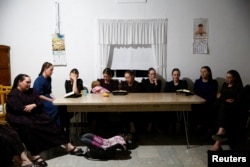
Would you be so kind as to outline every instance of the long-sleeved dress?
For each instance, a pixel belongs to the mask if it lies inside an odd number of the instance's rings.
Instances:
[[[207,82],[203,82],[202,79],[197,79],[194,84],[194,93],[203,98],[206,100],[206,103],[212,103],[216,101],[216,96],[218,89],[218,83],[215,79],[214,81],[213,79]]]
[[[51,82],[51,77],[46,78],[42,75],[38,76],[40,77],[37,77],[34,83],[33,87],[39,95],[43,95],[49,98],[53,98],[51,96],[52,89]],[[58,106],[55,106],[51,101],[43,100],[42,99],[43,107],[44,111],[50,115],[58,124],[59,126],[60,124],[60,116],[58,110]]]
[[[245,126],[246,125],[245,112],[244,106],[242,104],[243,97],[240,96],[242,96],[243,86],[239,84],[234,85],[230,87],[229,87],[227,83],[224,83],[222,86],[220,93],[221,93],[221,96],[219,100],[218,119],[218,127],[224,127],[226,131],[226,136],[227,134],[229,140],[228,141],[229,146],[233,149],[237,148],[242,141],[244,142]],[[231,103],[226,102],[227,99],[232,99],[235,100]]]
[[[217,81],[212,79],[207,82],[203,82],[201,78],[199,79],[197,79],[194,84],[194,93],[201,97],[205,99],[206,101],[204,104],[194,105],[192,107],[193,112],[191,116],[191,118],[192,122],[198,124],[194,126],[201,125],[202,125],[210,129],[213,129],[215,125],[215,121],[216,113],[215,107],[216,97],[218,90],[218,83]]]
[[[66,80],[65,83],[65,89],[66,93],[68,93],[74,91],[72,89],[73,85],[71,80]],[[77,88],[79,93],[84,89],[83,84],[83,83],[82,79],[78,78],[77,81]]]
[[[129,85],[127,81],[121,81],[120,85],[120,89],[122,90],[126,90],[129,93],[140,93],[141,91],[140,83],[139,83],[136,81],[133,82],[133,85]],[[128,125],[128,123],[137,121],[139,119],[139,115],[140,115],[137,111],[136,113],[134,112],[124,112],[123,114],[122,112],[122,116],[123,122],[126,124],[124,125]]]
[[[119,89],[119,84],[118,80],[115,80],[111,79],[109,83],[105,83],[105,80],[103,79],[98,79],[96,80],[100,82],[100,86],[104,87],[105,88],[111,92]]]
[[[61,105],[62,106],[58,106],[58,108],[60,112],[60,124],[62,128],[64,128],[67,135],[68,137],[70,134],[70,120],[73,116],[75,114],[71,112],[67,112],[67,106]],[[65,92],[68,93],[73,91],[73,88],[72,90],[73,85],[71,80],[66,80],[65,83]],[[78,78],[77,81],[77,88],[79,93],[84,89],[83,84],[83,83],[82,79]]]
[[[218,126],[227,129],[227,128],[231,128],[231,126],[237,119],[240,107],[239,104],[239,100],[243,87],[239,85],[234,85],[230,87],[229,87],[227,83],[224,83],[222,86],[220,93],[221,93],[221,96],[219,100],[219,109]],[[228,103],[226,100],[228,99],[232,99],[235,100],[231,103]]]
[[[140,92],[147,93],[160,93],[161,91],[162,84],[161,80],[157,79],[157,84],[156,86],[153,82],[152,84],[149,79],[145,79],[143,78],[141,82],[141,89],[142,91]],[[142,123],[139,124],[143,124],[145,119],[146,123],[146,124],[151,123],[149,124],[154,123],[158,123],[160,118],[162,118],[162,115],[158,113],[152,112],[145,112],[147,113],[143,113],[143,117],[141,118],[144,118],[144,120],[140,120]]]
[[[141,92],[141,88],[139,83],[136,81],[134,81],[133,85],[129,86],[127,81],[121,81],[120,85],[120,89],[123,90],[125,90],[130,93],[137,93]]]
[[[162,83],[161,80],[157,79],[157,85],[153,84],[155,83],[150,83],[149,79],[142,79],[141,85],[142,91],[143,92],[147,93],[148,92],[155,93],[159,92],[157,93],[161,92]]]
[[[29,151],[30,151],[32,155],[36,155],[43,151],[55,146],[57,146],[68,143],[70,141],[66,136],[62,130],[48,114],[44,111],[43,104],[40,99],[38,94],[31,88],[25,92],[21,91],[15,88],[8,94],[7,103],[6,101],[7,116],[6,118],[8,122],[18,133],[21,139],[24,143]],[[24,112],[25,106],[30,104],[36,104],[36,106],[30,113]]]
[[[188,89],[188,85],[186,80],[179,80],[179,82],[177,86],[176,84],[175,86],[174,81],[172,81],[166,82],[165,87],[165,92],[176,92],[176,90],[181,89]]]
[[[172,128],[171,130],[172,126],[174,129],[177,122],[177,121],[181,121],[176,119],[179,117],[179,113],[175,111],[171,112],[167,112],[159,113],[163,116],[161,118],[161,122],[165,122],[163,123],[162,123],[165,127],[165,123],[166,121],[169,122],[169,128],[170,126],[169,131],[171,132]],[[164,91],[169,93],[173,93],[180,89],[188,89],[188,84],[186,80],[179,80],[178,85],[175,85],[173,79],[172,81],[166,82],[165,85],[165,89]]]

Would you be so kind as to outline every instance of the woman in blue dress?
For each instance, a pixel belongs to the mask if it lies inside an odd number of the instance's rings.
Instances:
[[[195,120],[192,121],[196,123],[196,130],[198,130],[198,132],[207,132],[202,130],[204,129],[204,128],[208,130],[208,133],[211,133],[214,128],[214,123],[215,125],[214,118],[216,114],[215,111],[215,107],[216,97],[218,89],[218,83],[212,76],[212,72],[209,66],[202,66],[200,70],[200,78],[195,81],[194,86],[194,93],[201,97],[205,99],[207,101],[203,104],[193,106],[194,115],[193,115]]]
[[[38,77],[36,79],[34,83],[33,87],[37,92],[39,95],[39,96],[43,103],[43,110],[48,114],[56,121],[59,126],[60,124],[60,117],[58,111],[58,106],[56,106],[53,104],[53,100],[55,99],[54,95],[52,93],[52,88],[51,84],[52,80],[51,78],[53,71],[53,65],[50,63],[49,62],[45,62],[42,66],[41,70]]]

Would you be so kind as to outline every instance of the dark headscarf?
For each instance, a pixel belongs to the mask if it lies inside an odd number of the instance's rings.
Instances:
[[[211,81],[212,81],[213,77],[212,76],[212,72],[210,67],[208,66],[204,66],[200,68],[202,69],[206,69],[207,70],[209,74],[208,78],[208,82]],[[200,78],[201,80],[201,77]]]
[[[26,77],[30,77],[26,74],[18,74],[15,78],[13,84],[12,89],[19,87],[18,86],[19,81],[23,81],[25,78]]]
[[[238,86],[243,87],[243,84],[239,73],[235,70],[230,70],[226,73],[233,75],[232,76],[234,79],[234,84],[236,85],[240,85]]]

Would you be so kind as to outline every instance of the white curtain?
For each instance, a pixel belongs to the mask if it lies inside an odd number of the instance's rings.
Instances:
[[[103,69],[111,64],[109,61],[110,55],[110,45],[147,45],[149,44],[153,46],[155,57],[157,70],[158,74],[165,78],[166,76],[166,65],[167,43],[167,19],[154,19],[132,20],[119,20],[101,19],[98,20],[99,24],[99,34],[100,56],[101,54],[100,63],[100,68],[99,75],[101,76]]]
[[[166,79],[167,75],[167,71],[166,67],[167,63],[166,64],[167,60],[166,54],[167,52],[167,45],[165,44],[152,44],[153,51],[154,51],[156,66],[156,70],[160,76],[164,79]]]

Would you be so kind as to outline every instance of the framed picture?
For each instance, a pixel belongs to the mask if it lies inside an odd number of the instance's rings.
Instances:
[[[196,18],[195,20],[194,18],[193,25],[193,33],[194,31],[193,36],[195,38],[207,38],[208,34],[208,19],[206,18]]]
[[[117,3],[145,3],[148,1],[146,0],[116,0]]]

